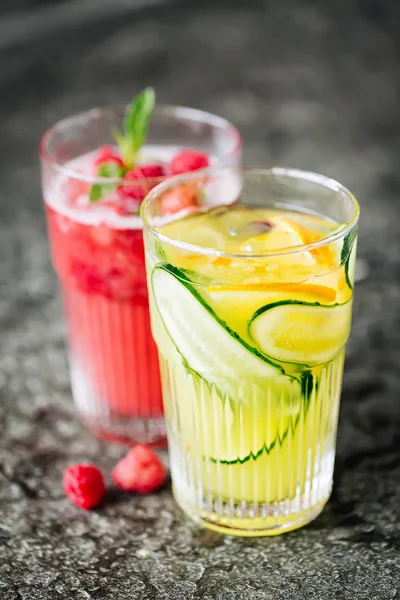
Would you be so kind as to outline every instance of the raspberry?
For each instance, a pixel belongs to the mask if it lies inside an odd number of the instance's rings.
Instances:
[[[197,206],[197,194],[192,190],[182,185],[177,187],[170,190],[167,190],[163,196],[162,201],[163,210],[166,214],[171,213],[175,213],[186,208]]]
[[[108,296],[108,287],[106,283],[104,275],[96,265],[74,258],[75,259],[71,259],[70,268],[70,272],[73,282],[83,291],[87,293],[96,293]]]
[[[195,191],[182,185],[177,187],[176,187],[169,190],[164,193],[162,200],[163,211],[166,213],[175,213],[187,208],[193,207],[197,206],[197,195]]]
[[[130,171],[130,173],[134,173],[137,177],[132,177],[133,179],[146,178],[156,178],[163,177],[165,173],[162,164],[152,163],[150,164],[139,165]]]
[[[98,167],[107,162],[116,162],[119,166],[124,167],[123,161],[116,151],[112,147],[108,146],[101,147],[97,156],[94,163],[96,167]]]
[[[148,192],[155,186],[157,182],[151,181],[146,181],[148,182],[135,185],[121,185],[116,189],[120,197],[127,205],[127,209],[131,213],[136,212],[140,204]],[[133,181],[145,179],[157,179],[164,176],[164,168],[159,164],[148,164],[146,165],[139,165],[130,170],[124,177],[124,180]]]
[[[209,158],[206,153],[200,152],[193,150],[184,150],[175,155],[170,164],[170,171],[172,175],[180,174],[205,168],[209,166]]]
[[[79,507],[85,509],[89,509],[98,505],[103,498],[106,490],[103,476],[101,471],[95,466],[91,464],[76,464],[64,470],[63,481],[63,485],[65,493],[72,502]]]
[[[153,492],[157,489],[165,482],[167,474],[164,466],[157,454],[147,447],[142,445],[137,445],[131,449],[125,457],[121,459],[113,470],[111,475],[114,482],[120,489],[127,491],[132,491],[144,494]]]
[[[77,259],[72,259],[70,265],[70,272],[72,280],[79,288],[82,291],[89,294],[98,294],[110,299],[126,300],[134,298],[139,302],[139,298],[147,298],[146,284],[144,271],[143,258],[139,256],[139,248],[136,257],[132,253],[130,262],[128,264],[123,254],[120,261],[115,264],[111,264],[105,260],[104,255],[98,264],[90,263]],[[105,248],[105,252],[111,253],[112,246]]]

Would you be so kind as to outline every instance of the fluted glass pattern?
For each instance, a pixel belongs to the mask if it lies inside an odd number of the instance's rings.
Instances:
[[[320,511],[330,495],[334,463],[336,433],[344,358],[343,349],[336,358],[327,364],[305,371],[297,378],[291,379],[283,375],[257,384],[247,381],[217,378],[212,381],[192,371],[180,361],[161,358],[162,381],[169,441],[171,467],[175,497],[184,510],[194,518],[221,531],[250,535],[261,535],[293,529],[314,518]]]
[[[164,441],[165,435],[157,350],[151,334],[148,303],[146,299],[140,302],[137,298],[123,301],[113,300],[98,294],[89,294],[71,286],[64,286],[63,292],[69,332],[70,366],[73,395],[78,411],[87,424],[97,433],[129,443],[135,442],[152,443]]]

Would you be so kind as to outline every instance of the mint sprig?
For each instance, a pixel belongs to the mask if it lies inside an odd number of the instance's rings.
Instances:
[[[124,168],[120,165],[114,161],[110,161],[100,165],[97,172],[97,176],[101,177],[117,179],[123,176],[125,172]],[[97,183],[93,185],[90,190],[89,197],[90,202],[96,202],[100,200],[111,192],[116,188],[117,184],[113,182],[109,183]]]
[[[149,123],[155,106],[155,92],[153,88],[148,87],[138,94],[127,108],[123,124],[123,132],[115,128],[112,132],[115,138],[120,151],[121,158],[123,162],[123,167],[114,161],[107,162],[100,165],[97,172],[97,177],[122,178],[128,170],[133,168],[137,161],[140,149],[146,141]],[[92,185],[89,195],[90,202],[97,202],[106,196],[118,186],[114,183],[102,183]]]
[[[123,125],[124,131],[123,133],[117,129],[113,129],[113,134],[119,147],[124,165],[128,169],[132,168],[136,163],[139,150],[146,141],[149,123],[155,106],[155,92],[153,88],[148,87],[135,97],[126,112]]]

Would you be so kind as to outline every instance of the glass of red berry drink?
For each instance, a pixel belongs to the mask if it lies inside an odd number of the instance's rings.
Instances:
[[[241,138],[236,128],[224,119],[202,111],[178,106],[154,106],[154,91],[147,87],[128,107],[96,109],[61,120],[45,133],[41,142],[42,181],[52,260],[60,282],[67,320],[70,368],[73,398],[80,417],[96,435],[126,444],[139,443],[163,445],[166,440],[157,350],[151,334],[141,222],[138,209],[147,192],[167,177],[189,171],[206,169],[209,165],[236,166],[241,162]],[[197,207],[196,191],[180,189],[168,199],[170,213]]]

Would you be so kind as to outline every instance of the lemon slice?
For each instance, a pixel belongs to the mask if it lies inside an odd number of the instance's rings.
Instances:
[[[222,251],[225,249],[226,241],[226,236],[222,230],[218,227],[217,221],[207,218],[207,214],[201,215],[197,214],[181,219],[172,222],[165,225],[162,230],[163,234],[172,239],[191,244]]]
[[[322,364],[332,359],[345,344],[349,336],[351,320],[351,303],[330,305],[322,305],[318,303],[291,301],[280,301],[263,307],[256,311],[249,323],[249,335],[259,350],[265,355],[277,361],[311,365]]]
[[[282,219],[274,222],[274,227],[267,233],[261,235],[250,237],[243,241],[240,247],[241,252],[256,253],[272,252],[304,245],[307,241],[308,230],[302,226],[290,220]],[[292,265],[315,265],[316,259],[310,251],[299,252],[277,255],[271,257],[271,261],[283,266]]]

